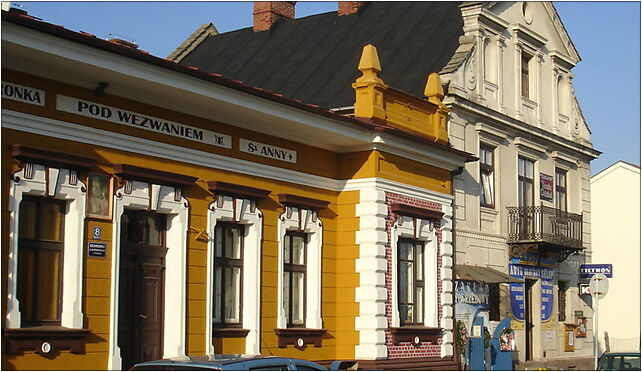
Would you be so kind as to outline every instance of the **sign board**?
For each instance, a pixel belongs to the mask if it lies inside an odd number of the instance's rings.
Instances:
[[[2,98],[6,98],[12,100],[35,105],[41,106],[45,106],[45,91],[25,86],[4,81],[2,81],[1,86]]]
[[[242,138],[239,138],[239,150],[246,153],[296,164],[297,162],[297,152],[293,150],[283,148],[254,141]]]
[[[604,274],[598,273],[593,276],[590,281],[589,286],[590,292],[592,296],[597,296],[598,299],[603,299],[608,292],[609,287],[607,278]]]
[[[580,283],[579,286],[579,294],[582,295],[590,295],[589,283]]]
[[[88,256],[93,257],[106,257],[106,243],[102,243],[90,242],[88,244]]]
[[[111,122],[123,125],[147,130],[162,135],[166,135],[199,142],[228,149],[232,147],[232,136],[188,125],[118,108],[62,95],[57,95],[57,110],[62,111]]]
[[[553,201],[553,176],[541,173],[540,174],[540,200]]]
[[[612,278],[613,273],[613,269],[612,264],[581,264],[579,272],[580,274],[580,278],[590,278],[599,273],[604,274],[608,278]]]

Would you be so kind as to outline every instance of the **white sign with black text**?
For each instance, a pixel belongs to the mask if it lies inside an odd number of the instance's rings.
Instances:
[[[150,116],[117,108],[62,95],[57,95],[57,109],[63,111],[133,127],[140,128],[163,134],[185,139],[196,141],[220,147],[231,148],[232,138],[231,136]]]
[[[2,94],[2,98],[5,98],[21,102],[42,106],[44,106],[45,102],[45,91],[21,85],[13,83],[2,81],[1,86]]]
[[[295,151],[261,143],[241,138],[239,144],[240,151],[251,154],[264,157],[288,162],[297,164],[297,152]]]

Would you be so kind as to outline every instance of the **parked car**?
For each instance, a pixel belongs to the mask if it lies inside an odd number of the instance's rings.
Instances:
[[[328,371],[325,367],[309,361],[298,359],[273,356],[231,354],[216,354],[214,355],[192,356],[179,357],[143,362],[135,365],[129,370],[140,371],[148,371],[153,370],[158,371],[208,370],[254,370],[258,371],[263,370],[300,371]]]
[[[604,370],[608,371],[617,370],[641,370],[641,356],[639,350],[634,352],[613,352],[605,353],[599,358],[597,370]]]

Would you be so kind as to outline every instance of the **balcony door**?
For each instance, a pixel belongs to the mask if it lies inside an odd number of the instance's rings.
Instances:
[[[518,205],[520,208],[520,236],[530,239],[535,230],[535,218],[533,208],[535,199],[534,196],[534,162],[526,158],[518,157]]]

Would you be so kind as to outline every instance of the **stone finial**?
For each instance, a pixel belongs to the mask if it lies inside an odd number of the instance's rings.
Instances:
[[[438,73],[433,72],[429,75],[426,86],[424,91],[424,95],[428,98],[428,100],[432,102],[436,99],[440,102],[444,97],[444,93],[440,77]]]
[[[356,83],[369,83],[384,84],[382,80],[376,74],[381,71],[381,67],[376,47],[370,44],[364,46],[358,68],[363,74],[363,75],[356,80]]]

